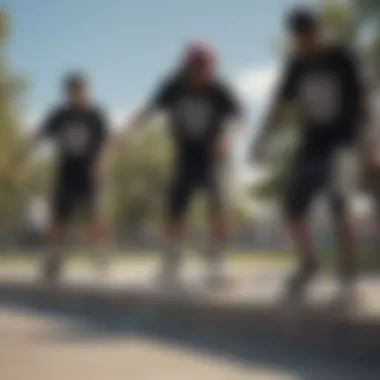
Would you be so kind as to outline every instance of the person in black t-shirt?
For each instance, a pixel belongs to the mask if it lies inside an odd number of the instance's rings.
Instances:
[[[83,76],[79,74],[71,74],[64,80],[65,103],[53,110],[27,149],[32,150],[41,140],[48,139],[52,141],[57,151],[57,166],[55,172],[55,183],[52,204],[52,227],[51,238],[52,250],[47,257],[44,269],[44,275],[47,280],[56,280],[59,274],[62,258],[62,250],[65,244],[67,225],[75,210],[81,211],[89,223],[89,234],[93,244],[103,244],[105,237],[105,227],[101,221],[97,206],[97,190],[99,183],[101,171],[101,156],[107,137],[107,121],[102,111],[96,107],[90,104],[87,84]]]
[[[273,107],[254,147],[254,155],[259,161],[265,152],[268,139],[278,124],[282,107],[286,103],[295,101],[299,107],[302,123],[300,148],[296,155],[295,161],[285,198],[285,207],[288,228],[300,255],[301,268],[290,281],[290,289],[297,292],[303,289],[316,272],[317,267],[316,258],[307,229],[306,217],[310,204],[321,190],[328,190],[342,254],[342,279],[346,283],[352,283],[355,270],[355,244],[344,197],[341,192],[332,187],[332,169],[335,156],[342,149],[358,143],[359,132],[358,128],[363,116],[363,86],[360,78],[358,65],[353,54],[347,48],[340,46],[329,46],[321,42],[318,21],[314,14],[303,10],[296,10],[289,19],[289,29],[296,46],[296,52],[289,62],[281,81]]]
[[[226,156],[231,138],[235,130],[231,125],[241,114],[241,109],[231,90],[216,78],[216,58],[211,48],[204,43],[189,45],[179,71],[161,84],[147,106],[135,116],[127,127],[127,130],[145,124],[155,111],[164,110],[169,116],[175,151],[175,162],[169,189],[167,210],[168,218],[168,237],[169,243],[166,249],[162,279],[170,281],[177,278],[181,254],[181,247],[183,231],[183,218],[189,202],[195,191],[202,190],[206,193],[209,202],[213,240],[213,245],[208,256],[210,265],[209,280],[221,279],[221,269],[227,237],[227,231],[225,222],[223,185],[220,181],[220,170]]]

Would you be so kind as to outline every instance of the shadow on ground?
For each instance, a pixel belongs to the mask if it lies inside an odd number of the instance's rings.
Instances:
[[[214,324],[212,315],[196,314],[186,309],[167,306],[131,304],[127,307],[119,308],[97,302],[63,302],[59,299],[31,297],[27,294],[22,295],[0,291],[0,307],[40,313],[44,315],[65,317],[79,322],[74,328],[62,332],[37,333],[30,339],[71,344],[112,338],[125,339],[138,337],[176,346],[181,349],[194,351],[201,355],[240,363],[248,367],[258,365],[263,366],[294,375],[296,379],[313,380],[333,380],[346,379],[375,380],[380,378],[380,336],[373,336],[370,342],[368,333],[362,336],[353,331],[350,326],[341,324],[331,325],[322,331],[321,327],[302,321],[286,326],[278,326],[272,321],[260,319],[253,320],[248,329],[246,324],[231,327],[228,323]]]

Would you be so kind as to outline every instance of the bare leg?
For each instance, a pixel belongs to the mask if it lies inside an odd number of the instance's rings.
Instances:
[[[166,235],[166,245],[163,251],[162,268],[160,275],[160,281],[170,284],[177,281],[183,257],[182,247],[184,234],[184,221],[182,217],[176,218],[171,218],[167,226]]]
[[[106,247],[107,237],[108,237],[107,228],[105,224],[99,217],[96,216],[90,220],[88,226],[88,242],[97,265],[100,273],[104,274],[109,265],[110,258]]]
[[[49,238],[49,244],[48,251],[45,258],[43,269],[43,279],[46,281],[55,281],[59,279],[63,257],[65,251],[66,245],[67,229],[65,224],[59,223],[55,223],[52,227]]]
[[[292,295],[300,295],[313,277],[318,269],[317,264],[316,252],[314,250],[306,219],[303,217],[293,218],[287,220],[287,227],[298,255],[299,255],[300,267],[291,278],[289,284],[289,290]]]
[[[213,209],[210,213],[211,240],[211,244],[207,254],[208,274],[209,280],[212,282],[218,282],[224,278],[224,267],[226,260],[226,253],[228,241],[228,229],[226,217],[223,212],[223,211],[219,209]]]
[[[341,268],[345,271],[355,271],[357,266],[356,247],[355,235],[353,229],[350,217],[345,212],[344,214],[335,216],[334,221],[339,247],[341,254]]]
[[[357,271],[356,241],[351,219],[347,211],[345,209],[340,212],[336,212],[334,216],[334,221],[338,244],[340,252],[340,280],[345,290],[351,291],[356,279]]]
[[[312,240],[308,226],[307,219],[304,217],[293,217],[287,219],[286,224],[287,229],[290,236],[295,247],[300,262],[302,266],[314,265],[316,262],[316,253],[312,243]]]

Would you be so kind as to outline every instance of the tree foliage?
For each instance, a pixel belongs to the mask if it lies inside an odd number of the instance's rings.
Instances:
[[[173,146],[165,120],[160,119],[155,121],[143,131],[136,134],[130,141],[125,144],[125,148],[118,158],[113,170],[110,174],[110,180],[108,209],[112,218],[117,226],[126,227],[130,229],[158,224],[162,221],[167,200],[174,155]],[[207,207],[204,197],[200,194],[193,202],[190,215],[190,219],[198,225],[204,224]],[[230,213],[235,224],[247,222],[248,217],[244,212],[244,208],[239,201],[240,198],[236,192],[231,197]]]
[[[4,11],[0,11],[0,225],[12,226],[20,214],[20,210],[22,206],[22,194],[25,189],[25,182],[19,177],[15,175],[13,168],[7,165],[9,158],[22,142],[22,137],[18,117],[20,109],[20,98],[23,88],[23,82],[20,77],[15,76],[9,66],[5,52],[5,45],[10,35],[9,24],[7,16]]]
[[[172,154],[170,141],[162,125],[154,125],[135,135],[130,141],[125,144],[125,148],[118,157],[115,165],[111,174],[111,183],[109,197],[109,207],[112,217],[116,224],[127,225],[150,222],[156,222],[160,219],[165,191],[167,184],[169,168]]]
[[[149,224],[157,224],[162,220],[163,210],[167,196],[168,181],[172,163],[173,153],[166,122],[163,118],[158,118],[137,134],[125,144],[125,148],[118,156],[107,178],[103,200],[109,217],[113,222],[115,226],[127,227],[131,230]],[[47,181],[51,178],[51,159],[38,157],[29,161],[25,169],[17,172],[8,164],[9,160],[24,142],[25,134],[21,127],[20,119],[23,114],[20,100],[25,86],[22,79],[14,75],[8,64],[4,47],[10,37],[9,22],[6,14],[0,11],[0,228],[12,228],[23,219],[26,204],[32,192],[44,192],[47,196],[50,185]],[[236,196],[233,200],[232,213],[235,221],[240,222],[247,219]],[[194,204],[193,218],[198,222],[204,219],[203,208],[204,201],[200,200]]]

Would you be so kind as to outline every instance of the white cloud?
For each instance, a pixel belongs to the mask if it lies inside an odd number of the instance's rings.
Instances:
[[[123,110],[114,110],[109,113],[111,127],[113,130],[117,130],[120,129],[127,119],[129,113]]]
[[[278,69],[276,65],[272,64],[266,64],[268,65],[255,66],[249,69],[244,70],[237,74],[235,81],[235,84],[238,92],[248,104],[257,107],[263,106],[267,101],[271,94],[278,78]]]
[[[242,184],[252,183],[258,181],[262,174],[260,170],[254,167],[246,161],[246,156],[254,138],[256,132],[259,125],[258,121],[264,113],[272,94],[274,87],[278,81],[279,71],[277,66],[272,63],[255,65],[250,68],[241,71],[236,74],[234,82],[237,92],[243,101],[248,107],[248,113],[252,118],[246,131],[239,140],[236,147],[239,172],[239,179]]]
[[[22,123],[22,127],[27,131],[32,131],[36,129],[43,119],[43,113],[39,111],[35,110],[34,111],[26,112],[21,122]]]

